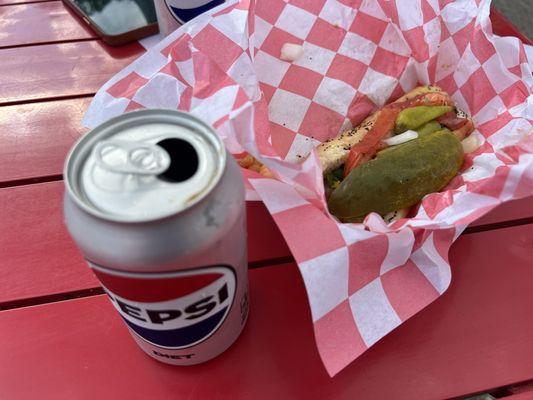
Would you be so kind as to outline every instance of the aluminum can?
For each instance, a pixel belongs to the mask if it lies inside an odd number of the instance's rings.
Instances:
[[[183,24],[189,21],[203,13],[211,9],[224,3],[226,0],[155,0],[155,4],[159,27],[160,32],[165,36],[166,36]]]
[[[248,313],[247,257],[243,180],[238,166],[212,128],[188,113],[169,110],[142,110],[128,113],[109,120],[91,131],[76,143],[67,157],[64,173],[65,181],[64,214],[66,226],[138,345],[149,355],[162,362],[177,365],[192,365],[212,359],[228,348],[238,337],[246,322]]]

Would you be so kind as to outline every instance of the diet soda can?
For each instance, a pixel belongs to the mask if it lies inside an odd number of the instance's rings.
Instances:
[[[176,365],[192,365],[212,359],[224,351],[237,339],[247,320],[248,307],[247,259],[244,188],[241,173],[236,163],[212,128],[192,115],[183,112],[151,109],[131,112],[112,119],[95,128],[75,144],[67,157],[64,173],[66,189],[64,201],[64,217],[69,231],[138,345],[148,354],[159,361]]]
[[[155,5],[160,32],[165,36],[171,33],[181,25],[189,21],[203,13],[211,9],[224,3],[226,0],[155,0]]]

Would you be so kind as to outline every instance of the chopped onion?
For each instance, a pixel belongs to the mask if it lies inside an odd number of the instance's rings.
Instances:
[[[480,144],[476,136],[472,135],[471,135],[461,141],[462,146],[463,148],[463,152],[466,154],[473,152],[479,148]]]
[[[403,133],[383,140],[388,146],[393,146],[401,144],[414,139],[418,138],[418,134],[417,132],[412,130],[409,130]]]
[[[300,58],[303,54],[303,48],[301,45],[290,43],[284,43],[281,49],[281,54],[280,58],[285,61],[295,61]]]

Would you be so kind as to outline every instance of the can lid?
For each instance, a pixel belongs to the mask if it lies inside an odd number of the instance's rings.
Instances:
[[[109,120],[91,131],[75,144],[67,159],[65,166],[65,182],[70,195],[78,205],[90,213],[109,220],[125,222],[139,222],[162,218],[182,211],[201,200],[219,181],[225,166],[226,154],[223,143],[211,127],[190,114],[178,111],[153,109],[131,112]]]

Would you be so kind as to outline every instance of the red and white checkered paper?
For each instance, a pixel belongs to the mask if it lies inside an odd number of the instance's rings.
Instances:
[[[468,224],[504,201],[533,194],[533,113],[532,78],[522,43],[518,39],[493,36],[489,20],[489,1],[472,0],[456,1],[444,0],[374,1],[358,0],[241,0],[226,3],[177,30],[104,85],[93,101],[83,123],[92,127],[112,116],[134,109],[162,107],[189,111],[214,125],[232,153],[249,152],[275,172],[277,179],[266,179],[251,171],[244,171],[249,194],[259,196],[272,214],[297,261],[307,289],[318,349],[329,375],[337,373],[385,335],[440,296],[450,284],[449,247]],[[373,110],[420,84],[437,84],[450,93],[457,105],[473,117],[481,147],[467,156],[462,171],[442,192],[425,196],[415,216],[388,225],[376,214],[369,215],[363,224],[340,224],[327,212],[321,170],[313,146],[358,123]],[[304,55],[293,63],[280,60],[280,48],[287,42],[303,45]]]

